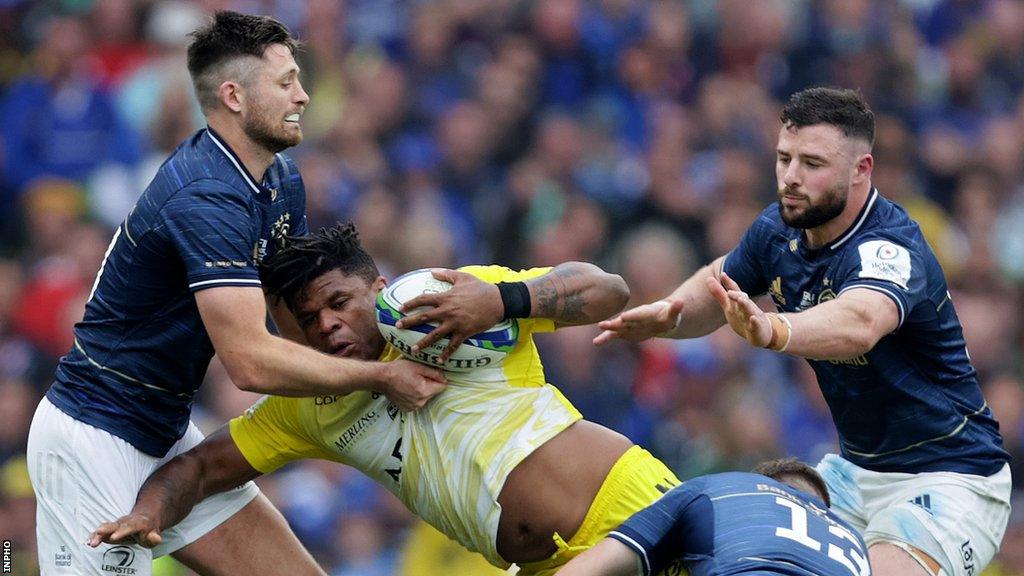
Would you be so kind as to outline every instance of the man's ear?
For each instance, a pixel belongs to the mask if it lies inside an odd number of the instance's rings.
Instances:
[[[244,89],[239,83],[231,81],[225,81],[218,87],[218,98],[223,105],[233,112],[240,113],[245,98]]]
[[[386,279],[383,276],[379,275],[378,276],[372,285],[373,293],[378,293],[386,287],[388,283]]]
[[[869,153],[864,153],[859,156],[856,161],[853,168],[853,172],[852,184],[858,184],[864,181],[870,181],[872,175],[874,162],[873,156]]]

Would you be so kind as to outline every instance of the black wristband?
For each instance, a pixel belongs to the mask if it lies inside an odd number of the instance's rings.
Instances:
[[[526,318],[530,316],[531,310],[531,300],[529,291],[524,282],[500,282],[496,284],[499,290],[504,308],[504,319],[519,318]]]

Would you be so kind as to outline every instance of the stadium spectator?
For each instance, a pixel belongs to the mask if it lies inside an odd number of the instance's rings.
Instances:
[[[104,90],[90,69],[90,62],[85,53],[91,41],[84,22],[76,16],[57,16],[45,23],[42,42],[35,52],[33,71],[20,78],[7,90],[0,104],[0,133],[5,149],[4,166],[5,180],[15,194],[22,193],[31,182],[46,175],[86,181],[97,168],[112,164],[132,167],[139,161],[145,148],[140,138],[119,116],[109,93]]]

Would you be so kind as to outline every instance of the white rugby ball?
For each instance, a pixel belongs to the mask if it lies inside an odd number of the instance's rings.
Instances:
[[[376,300],[376,312],[378,328],[388,343],[402,352],[405,357],[425,364],[456,372],[466,372],[477,369],[499,366],[517,343],[519,327],[515,319],[501,321],[488,330],[475,335],[463,342],[442,365],[440,357],[450,340],[444,337],[426,348],[414,353],[411,348],[438,325],[432,323],[401,329],[394,325],[406,315],[400,311],[404,303],[422,294],[444,292],[452,287],[451,283],[434,278],[429,269],[421,269],[404,274],[380,291]]]

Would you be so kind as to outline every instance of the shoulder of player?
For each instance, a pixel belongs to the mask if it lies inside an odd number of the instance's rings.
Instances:
[[[274,161],[268,169],[267,178],[269,187],[273,188],[277,187],[287,193],[297,193],[304,192],[304,184],[297,165],[294,160],[282,153],[276,153]]]
[[[192,213],[199,214],[216,206],[230,206],[247,210],[251,209],[252,201],[251,195],[239,189],[228,182],[207,176],[199,175],[185,179],[168,171],[166,162],[141,196],[136,206],[128,215],[127,222],[137,237],[146,231],[161,228],[161,222],[173,214],[188,211],[191,218]],[[204,210],[203,203],[209,204]]]
[[[772,494],[779,496],[789,497],[798,496],[800,500],[807,500],[809,496],[794,488],[764,475],[750,472],[723,472],[695,478],[682,484],[679,488],[687,487],[692,485],[692,489],[706,494],[713,499],[743,495]],[[703,484],[695,484],[699,479]]]
[[[218,182],[229,191],[249,197],[258,191],[255,184],[233,152],[206,130],[201,130],[180,145],[160,168],[155,179],[163,178],[174,188],[191,189],[197,185],[199,190]],[[284,161],[282,156],[278,154],[270,170]]]
[[[192,202],[197,200],[214,202],[218,205],[226,203],[250,206],[255,204],[254,194],[246,188],[242,188],[235,182],[212,176],[204,176],[191,179],[169,191],[166,201],[176,200]],[[190,208],[197,207],[190,204]]]
[[[845,244],[846,248],[859,246],[866,242],[879,241],[887,241],[912,251],[917,251],[921,249],[922,245],[926,245],[923,234],[917,222],[913,220],[901,206],[878,195],[877,202],[870,215],[853,235]]]
[[[695,481],[699,480],[702,482],[701,487],[709,492],[727,492],[735,490],[740,487],[752,488],[759,484],[769,483],[774,484],[775,481],[765,476],[749,472],[733,471],[716,473],[698,477],[684,483],[684,485],[689,485]]]
[[[253,190],[226,153],[215,147],[210,138],[203,138],[201,132],[194,137],[186,141],[161,165],[148,188],[146,193],[156,192],[171,197],[182,193],[191,194],[212,193],[241,197],[252,198]]]
[[[855,252],[863,251],[863,247],[867,245],[878,247],[884,244],[892,244],[913,254],[920,254],[930,249],[918,225],[912,220],[907,218],[892,220],[880,218],[870,222],[852,238],[846,244],[846,251]]]

